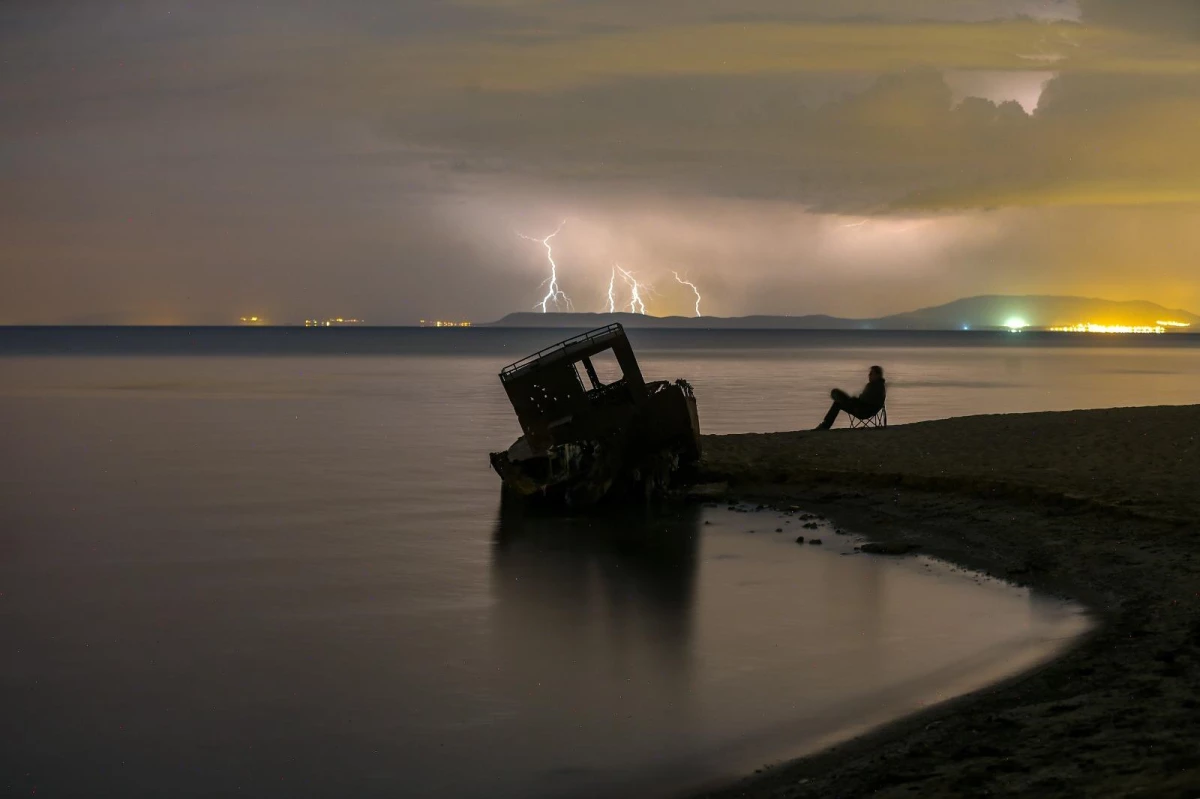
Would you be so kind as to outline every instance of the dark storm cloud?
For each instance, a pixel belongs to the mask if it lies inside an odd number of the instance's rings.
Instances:
[[[1138,0],[1134,3],[1127,0],[1082,0],[1082,17],[1086,23],[1118,27],[1157,36],[1180,37],[1200,39],[1200,4],[1190,0]]]
[[[333,313],[397,322],[428,315],[488,317],[529,305],[543,265],[514,234],[578,216],[562,239],[570,280],[586,298],[619,254],[647,271],[681,267],[722,291],[718,312],[830,310],[846,313],[884,312],[982,290],[1062,290],[1200,303],[1173,242],[1188,241],[1200,172],[1192,131],[1198,128],[1200,53],[1195,3],[1037,0],[801,0],[635,3],[622,0],[234,2],[44,0],[0,5],[0,232],[0,322],[81,319],[223,321],[251,311],[286,320]],[[867,275],[888,293],[869,297],[843,291]]]
[[[998,103],[978,97],[956,102],[941,72],[926,70],[887,76],[823,102],[814,102],[802,81],[777,78],[680,78],[623,82],[562,92],[465,96],[442,111],[395,123],[397,136],[451,147],[458,155],[446,160],[447,167],[532,174],[551,179],[634,180],[713,194],[791,199],[818,210],[877,213],[897,208],[980,208],[1018,205],[1101,204],[1134,205],[1199,200],[1200,166],[1193,133],[1200,128],[1200,83],[1193,78],[1066,73],[1047,82],[1036,113],[1030,115],[1014,100]],[[818,85],[831,90],[838,82],[826,79]]]

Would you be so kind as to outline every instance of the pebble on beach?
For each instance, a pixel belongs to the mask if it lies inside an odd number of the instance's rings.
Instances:
[[[804,536],[798,536],[796,540],[796,544],[801,544],[805,543],[805,539]]]

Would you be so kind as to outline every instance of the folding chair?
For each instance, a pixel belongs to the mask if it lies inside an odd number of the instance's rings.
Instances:
[[[878,428],[882,429],[887,427],[887,416],[886,405],[874,415],[868,418],[861,419],[851,414],[847,414],[850,428]]]

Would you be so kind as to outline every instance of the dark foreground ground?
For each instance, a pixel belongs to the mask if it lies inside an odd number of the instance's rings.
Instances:
[[[1117,796],[1200,797],[1200,406],[1190,406],[972,417],[868,430],[706,437],[704,469],[709,479],[726,480],[735,496],[814,509],[879,541],[919,544],[922,552],[1085,602],[1096,612],[1099,627],[1084,643],[1062,658],[1035,672],[911,717],[816,756],[774,767],[709,797]]]

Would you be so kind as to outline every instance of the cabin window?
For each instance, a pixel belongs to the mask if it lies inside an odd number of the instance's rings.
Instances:
[[[581,361],[573,364],[575,372],[581,386],[585,392],[592,390],[594,387],[586,370],[585,363]]]
[[[590,356],[590,361],[598,379],[603,387],[621,381],[625,376],[613,350],[609,349]],[[582,375],[584,385],[591,387],[590,381],[586,374],[583,363],[579,364]]]

